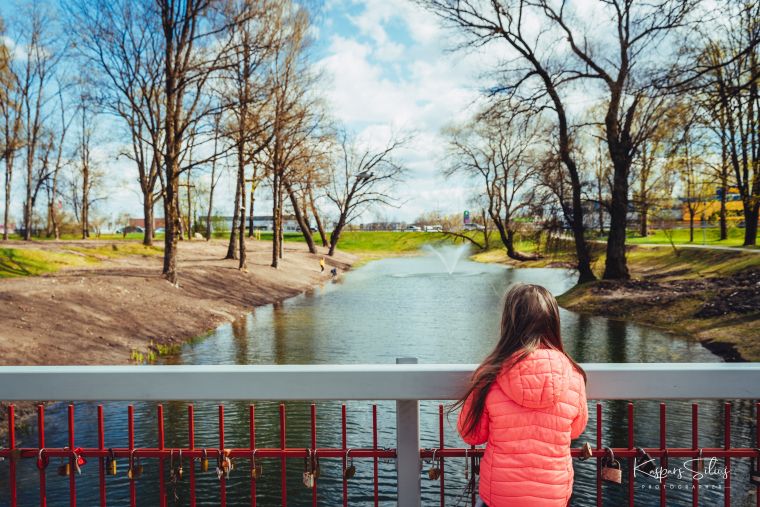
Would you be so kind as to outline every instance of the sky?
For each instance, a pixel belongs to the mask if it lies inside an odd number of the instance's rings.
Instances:
[[[409,169],[405,181],[394,191],[400,207],[375,209],[361,218],[366,221],[389,220],[411,222],[423,212],[462,213],[474,193],[468,182],[443,178],[445,140],[440,130],[450,123],[465,120],[471,113],[480,93],[484,55],[451,51],[451,33],[441,27],[436,17],[407,0],[328,0],[315,31],[318,67],[324,70],[329,84],[325,91],[334,116],[367,143],[378,146],[385,144],[391,135],[413,134],[413,141],[396,157]]]

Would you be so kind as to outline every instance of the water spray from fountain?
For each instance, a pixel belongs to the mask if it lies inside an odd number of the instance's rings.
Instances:
[[[431,252],[437,256],[443,265],[446,271],[449,275],[453,274],[456,270],[457,265],[462,256],[469,251],[470,247],[468,244],[463,244],[459,246],[445,246],[435,247],[431,245],[424,245],[422,249]]]

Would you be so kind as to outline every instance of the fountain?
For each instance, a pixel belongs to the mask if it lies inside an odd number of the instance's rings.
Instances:
[[[469,251],[470,247],[468,244],[463,244],[459,246],[442,246],[437,248],[431,245],[424,245],[422,249],[431,252],[437,256],[443,265],[447,273],[451,275],[455,272],[458,262],[465,253]]]

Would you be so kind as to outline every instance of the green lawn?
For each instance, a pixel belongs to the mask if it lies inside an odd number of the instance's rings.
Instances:
[[[162,250],[155,247],[146,247],[136,242],[122,242],[108,245],[68,247],[58,252],[28,248],[0,248],[0,278],[40,275],[57,271],[65,267],[75,267],[98,262],[104,259],[130,255],[157,256],[162,254]]]
[[[724,241],[719,240],[720,230],[716,227],[704,228],[704,235],[702,228],[695,224],[694,235],[694,242],[690,244],[700,245],[704,244],[708,245],[727,246],[741,246],[744,240],[744,228],[730,227],[728,230],[728,238]],[[648,237],[641,237],[637,235],[630,235],[627,239],[627,244],[666,244],[671,242],[667,235],[672,234],[672,239],[675,244],[689,244],[689,228],[683,229],[673,229],[666,232],[660,229],[654,230]]]

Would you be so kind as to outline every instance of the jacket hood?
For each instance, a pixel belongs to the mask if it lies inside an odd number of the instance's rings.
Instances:
[[[516,365],[508,369],[503,369],[497,378],[496,382],[505,394],[516,403],[522,406],[533,409],[546,408],[556,404],[562,395],[569,389],[570,379],[573,369],[569,360],[562,352],[552,349],[537,349]]]

